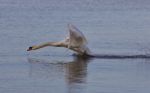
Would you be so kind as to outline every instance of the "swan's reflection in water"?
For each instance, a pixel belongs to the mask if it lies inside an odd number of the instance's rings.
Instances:
[[[75,60],[65,65],[66,71],[66,80],[68,84],[68,93],[81,93],[79,92],[83,93],[84,85],[86,83],[87,71],[87,66],[89,61],[90,60],[86,58],[82,58],[78,57],[74,59]],[[77,90],[79,89],[80,91]]]
[[[57,81],[54,83],[60,84],[58,83],[63,83],[64,86],[68,88],[67,89],[68,93],[75,93],[83,92],[83,88],[85,88],[84,84],[86,83],[87,71],[87,66],[90,59],[87,58],[75,57],[74,58],[72,61],[52,61],[52,62],[40,59],[32,58],[28,58],[28,60],[31,65],[30,72],[30,76],[33,78],[38,78],[42,79],[43,78],[44,80],[47,79],[53,82],[53,81]]]

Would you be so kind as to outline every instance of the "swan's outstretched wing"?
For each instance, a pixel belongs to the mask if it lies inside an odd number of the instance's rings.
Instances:
[[[69,43],[68,47],[71,47],[69,46],[74,47],[79,47],[87,45],[87,41],[85,37],[82,32],[77,29],[74,25],[70,24],[68,24],[69,32]]]

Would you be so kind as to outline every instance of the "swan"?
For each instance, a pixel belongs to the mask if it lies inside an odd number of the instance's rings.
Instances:
[[[35,50],[49,46],[58,47],[62,47],[67,48],[73,51],[78,55],[83,55],[81,56],[86,55],[90,55],[90,53],[91,53],[89,48],[87,46],[88,43],[87,40],[82,32],[76,27],[72,24],[68,24],[69,31],[68,29],[69,34],[68,35],[64,40],[56,42],[48,42],[37,45],[30,46],[27,50],[28,51]]]
[[[69,33],[67,37],[63,40],[56,42],[48,42],[37,45],[30,46],[27,50],[28,51],[35,50],[46,47],[50,46],[57,47],[63,47],[71,50],[75,52],[76,54],[76,56],[89,57],[104,58],[150,58],[150,55],[142,55],[144,54],[138,55],[113,55],[105,54],[107,55],[101,54],[95,54],[91,53],[90,49],[87,46],[88,43],[86,38],[82,32],[76,27],[72,24],[68,24],[68,33]]]

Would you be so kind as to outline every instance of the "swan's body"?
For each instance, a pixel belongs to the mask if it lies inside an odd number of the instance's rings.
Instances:
[[[69,30],[69,34],[63,41],[55,42],[49,42],[38,45],[36,45],[29,47],[28,51],[32,50],[36,50],[41,48],[49,46],[60,47],[64,47],[70,49],[74,51],[79,55],[89,55],[90,53],[90,51],[88,47],[87,46],[87,41],[85,37],[82,32],[77,29],[74,25],[70,24],[68,26]]]

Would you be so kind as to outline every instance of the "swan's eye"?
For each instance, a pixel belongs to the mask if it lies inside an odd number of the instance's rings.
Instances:
[[[30,47],[26,50],[29,51],[33,49],[33,47]]]
[[[32,50],[32,47],[29,47],[29,50]]]

